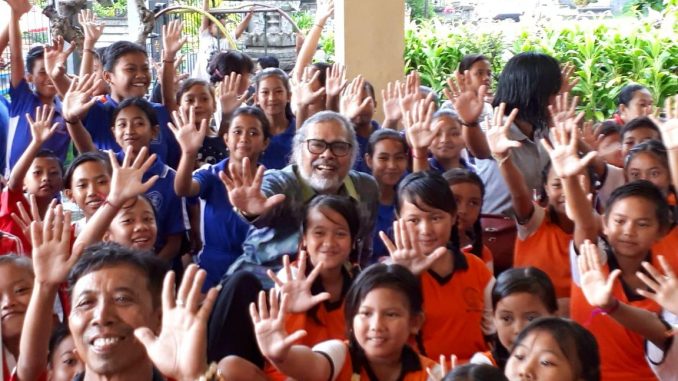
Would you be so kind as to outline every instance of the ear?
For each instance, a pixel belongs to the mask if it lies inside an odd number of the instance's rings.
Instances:
[[[110,84],[112,79],[112,73],[108,71],[103,71],[102,73],[102,77],[105,82]]]
[[[410,317],[410,334],[413,335],[419,334],[418,333],[422,326],[425,320],[425,316],[423,312],[421,312]]]
[[[364,154],[364,159],[366,164],[370,170],[373,170],[373,160],[371,156],[367,153]]]
[[[72,189],[64,189],[64,194],[69,200],[73,201],[72,196]]]
[[[28,72],[25,76],[26,82],[31,83],[33,82],[34,78],[33,74],[29,73]]]

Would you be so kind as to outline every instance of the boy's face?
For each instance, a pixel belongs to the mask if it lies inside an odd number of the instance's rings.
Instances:
[[[104,202],[109,192],[111,176],[101,162],[97,161],[88,161],[79,165],[73,172],[71,180],[70,189],[66,189],[66,195],[73,200],[88,218],[92,216]]]
[[[27,193],[35,195],[37,197],[48,198],[52,198],[62,189],[63,183],[63,179],[61,169],[57,160],[52,157],[36,157],[33,161],[24,179],[24,183]]]
[[[135,106],[130,106],[121,110],[118,114],[114,123],[113,129],[113,133],[117,143],[121,146],[125,153],[128,147],[132,147],[133,152],[138,153],[144,147],[150,147],[150,143],[154,139],[158,132],[158,126],[152,126],[146,114],[139,108]]]
[[[636,145],[645,141],[650,140],[661,140],[660,134],[654,129],[647,127],[639,127],[631,131],[626,132],[622,138],[622,148],[621,153],[623,158],[625,159],[631,149]]]
[[[44,97],[52,97],[56,96],[57,92],[56,88],[53,84],[52,80],[48,76],[44,66],[44,59],[38,59],[34,62],[34,66],[32,72],[28,74],[26,79],[29,83],[33,83],[38,94]]]
[[[122,99],[132,97],[143,97],[147,92],[150,82],[150,70],[147,56],[140,52],[130,52],[119,57],[114,67],[112,72],[104,71],[104,78],[109,84],[113,95]]]
[[[8,340],[15,339],[20,336],[25,315],[32,291],[33,285],[33,276],[28,269],[10,263],[0,265],[0,298],[1,318],[2,340]]]

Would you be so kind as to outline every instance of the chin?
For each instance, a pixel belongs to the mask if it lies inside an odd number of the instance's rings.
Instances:
[[[342,183],[336,179],[328,179],[316,176],[311,176],[307,181],[312,188],[316,191],[320,193],[326,192],[328,191],[337,189]]]

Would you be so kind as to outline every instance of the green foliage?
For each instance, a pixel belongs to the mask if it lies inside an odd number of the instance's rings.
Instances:
[[[639,14],[647,14],[648,10],[652,9],[656,11],[661,11],[664,7],[663,0],[632,0],[624,6],[624,10],[626,13]]]
[[[417,20],[417,21],[431,18],[433,14],[433,5],[431,0],[407,0],[406,3],[410,10],[410,16],[412,20]]]
[[[115,0],[112,6],[103,6],[98,2],[94,1],[92,5],[92,9],[96,16],[100,18],[121,17],[127,15],[127,0]]]
[[[328,31],[323,34],[320,39],[319,44],[324,53],[326,57],[325,62],[334,63],[335,59],[335,46],[334,31]]]
[[[309,30],[313,25],[315,20],[314,16],[311,12],[307,11],[301,11],[295,12],[290,14],[290,16],[297,25],[299,29],[305,32]]]

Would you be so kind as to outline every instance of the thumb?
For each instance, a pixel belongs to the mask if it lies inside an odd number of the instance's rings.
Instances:
[[[429,255],[428,255],[425,263],[426,263],[427,267],[429,267],[436,261],[442,257],[447,253],[448,249],[445,247],[440,247],[435,250]]]
[[[142,344],[148,351],[150,347],[154,344],[157,338],[149,327],[141,327],[134,330],[134,335]]]
[[[283,194],[277,194],[272,196],[267,199],[264,205],[265,210],[269,210],[274,207],[282,203],[285,199],[285,195]]]
[[[611,292],[612,288],[613,288],[615,280],[621,275],[621,270],[619,269],[614,269],[610,274],[607,280],[606,285],[607,290]]]
[[[319,294],[312,297],[311,300],[314,306],[325,301],[329,300],[331,296],[329,292],[323,292]]]

